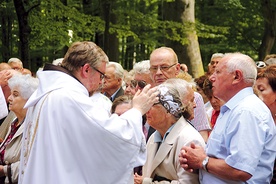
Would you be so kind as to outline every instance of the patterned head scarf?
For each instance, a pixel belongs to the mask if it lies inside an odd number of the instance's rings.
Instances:
[[[182,113],[181,107],[181,102],[176,101],[173,96],[169,91],[169,89],[165,86],[160,85],[158,88],[158,89],[160,92],[159,97],[159,101],[162,105],[169,113],[173,115],[177,118],[180,118]]]

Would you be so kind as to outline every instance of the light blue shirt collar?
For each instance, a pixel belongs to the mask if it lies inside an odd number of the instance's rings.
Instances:
[[[175,125],[177,123],[174,123],[166,132],[163,138],[162,137],[160,133],[156,130],[155,134],[154,135],[154,142],[157,143],[163,143],[170,132]]]
[[[254,92],[253,93],[253,89],[252,87],[248,87],[246,88],[245,88],[240,91],[227,102],[221,107],[220,111],[221,111],[220,113],[224,114],[226,111],[230,109],[231,110],[237,106],[239,101],[241,101],[246,97],[253,94]]]

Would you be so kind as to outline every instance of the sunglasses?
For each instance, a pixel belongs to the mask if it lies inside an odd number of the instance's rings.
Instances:
[[[141,89],[143,89],[147,84],[145,81],[141,80],[131,80],[131,85],[135,87],[137,86]]]
[[[265,62],[261,61],[257,61],[256,64],[257,68],[265,68],[267,66]]]

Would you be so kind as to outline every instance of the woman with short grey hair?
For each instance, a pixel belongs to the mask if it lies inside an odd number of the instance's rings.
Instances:
[[[29,98],[36,89],[38,85],[38,79],[28,75],[17,74],[8,80],[8,84],[11,90],[11,94],[8,98],[9,106],[9,110],[15,114],[15,118],[10,122],[9,121],[10,126],[8,131],[4,139],[1,143],[0,148],[0,174],[1,178],[0,180],[0,184],[5,183],[18,183],[18,172],[19,168],[21,144],[23,132],[23,125],[24,121],[27,111],[28,110],[23,108]],[[6,123],[5,121],[2,123]]]

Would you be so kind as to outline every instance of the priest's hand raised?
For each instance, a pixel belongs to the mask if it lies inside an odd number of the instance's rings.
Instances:
[[[142,114],[143,115],[151,108],[153,104],[158,102],[159,98],[158,96],[159,92],[157,89],[157,87],[151,88],[151,87],[150,83],[143,88],[143,90],[138,90],[134,96],[132,101],[133,105],[133,108],[135,108],[139,110]]]

